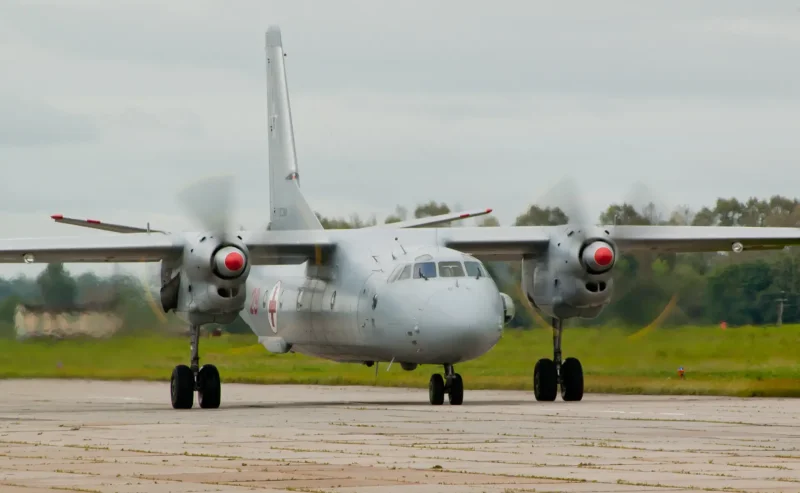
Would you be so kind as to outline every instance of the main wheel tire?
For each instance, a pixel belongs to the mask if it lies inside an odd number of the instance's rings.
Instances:
[[[194,375],[191,369],[185,365],[178,365],[173,370],[171,378],[171,401],[173,409],[189,409],[193,407],[194,393]]]
[[[461,405],[463,402],[463,381],[460,374],[456,373],[451,380],[450,388],[448,395],[449,403],[452,405]]]
[[[535,398],[539,401],[554,401],[557,395],[558,387],[558,377],[555,364],[551,359],[543,358],[537,362],[534,369],[533,384]]]
[[[564,401],[578,401],[582,400],[584,389],[584,383],[582,366],[579,360],[575,358],[567,358],[563,363],[561,369],[561,396]]]
[[[200,368],[198,375],[198,401],[201,408],[210,409],[219,407],[221,400],[221,382],[218,370],[214,365],[207,364]]]
[[[430,404],[435,405],[442,405],[444,401],[444,380],[441,374],[433,374],[430,379],[429,384],[429,396]]]

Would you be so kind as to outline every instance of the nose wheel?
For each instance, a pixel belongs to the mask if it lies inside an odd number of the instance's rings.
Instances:
[[[450,405],[461,405],[463,402],[463,381],[460,374],[455,373],[453,365],[444,364],[445,374],[444,378],[441,374],[433,374],[430,379],[429,384],[429,399],[431,405],[443,405],[445,395],[447,393]]]
[[[192,326],[190,330],[191,342],[191,366],[179,365],[174,368],[171,377],[171,401],[173,409],[192,409],[194,398],[195,390],[198,396],[198,403],[201,408],[219,408],[221,400],[221,382],[218,370],[215,366],[209,364],[199,367],[199,326]]]
[[[534,394],[537,401],[554,401],[558,392],[558,388],[560,384],[562,401],[578,401],[582,400],[584,389],[584,383],[582,365],[578,359],[570,357],[562,362],[561,357],[561,347],[562,319],[552,318],[554,356],[553,360],[545,358],[539,360],[535,365],[533,379]]]

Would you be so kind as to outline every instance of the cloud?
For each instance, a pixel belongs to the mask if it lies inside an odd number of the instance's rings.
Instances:
[[[89,116],[61,110],[48,104],[33,100],[29,100],[19,97],[0,94],[0,130],[0,148],[51,148],[55,146],[84,143],[89,142],[97,138],[98,132],[93,119]],[[3,167],[7,169],[15,169],[17,164],[12,161],[4,160]]]
[[[532,2],[410,2],[394,3],[243,0],[227,6],[206,0],[112,4],[100,0],[7,2],[0,20],[0,63],[7,67],[0,90],[0,143],[4,167],[0,180],[0,212],[29,219],[9,222],[7,237],[23,231],[62,234],[33,221],[55,212],[145,223],[163,214],[163,221],[190,228],[173,198],[193,177],[230,172],[238,177],[240,221],[253,228],[262,223],[268,205],[264,29],[274,22],[282,26],[303,189],[315,209],[328,216],[390,214],[398,203],[409,208],[433,198],[468,207],[492,207],[505,225],[566,175],[576,178],[594,211],[624,197],[632,183],[645,180],[667,203],[700,206],[723,196],[796,195],[800,98],[800,65],[795,63],[797,7],[790,2],[763,4],[730,1],[720,5],[680,2],[664,5],[609,2],[572,7]]]

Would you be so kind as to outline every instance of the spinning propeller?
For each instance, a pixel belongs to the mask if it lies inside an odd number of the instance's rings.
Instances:
[[[557,214],[556,207],[568,217],[565,227],[571,240],[584,244],[579,253],[580,263],[588,274],[601,274],[609,272],[620,259],[614,241],[616,225],[662,224],[670,217],[662,213],[667,209],[662,205],[656,205],[652,191],[642,183],[636,183],[626,195],[626,200],[621,204],[615,204],[620,207],[613,219],[604,223],[608,236],[601,234],[602,239],[592,241],[587,237],[598,231],[596,227],[601,225],[600,214],[591,214],[574,179],[564,179],[546,192],[535,204],[543,210],[550,209],[551,215],[549,219],[553,226],[563,222],[563,218]],[[660,321],[666,318],[667,313],[675,304],[678,294],[665,291],[667,287],[661,283],[653,283],[648,285],[653,294],[653,298],[669,300],[654,321]],[[621,276],[618,270],[612,273],[615,287],[613,292],[612,303],[627,296],[639,283],[635,282],[627,276]],[[551,325],[528,303],[523,301],[529,313],[542,325]],[[526,300],[525,292],[516,282],[520,300]],[[506,269],[494,268],[496,272],[506,272],[499,277],[509,277]],[[646,260],[652,260],[654,254],[642,253]],[[654,290],[662,291],[661,295]],[[504,279],[507,283],[511,279]],[[649,273],[649,268],[644,271]]]
[[[177,196],[177,201],[185,214],[197,227],[192,229],[200,232],[197,238],[186,236],[189,243],[179,263],[162,262],[159,276],[155,272],[156,266],[147,266],[146,279],[142,283],[153,310],[163,322],[165,318],[163,311],[153,297],[153,287],[160,289],[175,278],[179,269],[184,270],[195,286],[194,305],[202,303],[213,312],[216,307],[227,311],[244,294],[241,290],[249,270],[248,250],[232,226],[232,212],[234,201],[234,178],[228,174],[203,178],[183,189]],[[203,284],[209,285],[204,295],[198,291]],[[214,299],[217,295],[224,299],[215,304]],[[154,287],[152,281],[157,279],[158,283]]]

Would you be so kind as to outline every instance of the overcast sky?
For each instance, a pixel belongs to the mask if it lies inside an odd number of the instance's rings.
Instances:
[[[263,228],[268,215],[264,32],[271,23],[282,28],[303,191],[314,208],[325,215],[376,214],[381,220],[399,204],[407,206],[432,199],[471,208],[492,207],[504,225],[567,176],[576,179],[594,216],[608,203],[626,199],[633,184],[641,180],[657,193],[656,200],[664,206],[709,204],[718,196],[800,195],[800,1],[633,2],[437,1],[210,1],[4,0],[0,17],[0,215],[6,236],[97,235],[49,222],[49,214],[60,213],[172,229],[192,228],[175,204],[175,195],[194,177],[223,172],[236,174],[240,191],[237,216],[244,227]]]

